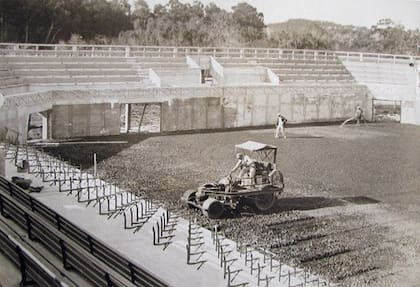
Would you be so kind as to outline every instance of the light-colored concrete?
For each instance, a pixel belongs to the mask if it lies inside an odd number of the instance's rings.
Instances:
[[[164,69],[155,68],[153,69],[160,79],[162,87],[192,87],[201,85],[201,68],[191,68],[185,67],[187,68],[162,68]]]
[[[21,276],[21,274],[18,267],[12,263],[8,257],[2,252],[0,250],[0,287],[16,287],[20,286]]]
[[[223,85],[246,85],[255,84],[270,83],[268,77],[266,68],[262,67],[254,66],[256,67],[224,67],[223,81]]]
[[[58,109],[62,106],[87,106],[92,105],[92,109],[99,104],[106,104],[145,103],[162,103],[162,132],[175,131],[185,131],[189,130],[246,127],[266,125],[274,125],[276,113],[281,112],[293,123],[338,121],[352,116],[356,105],[360,104],[364,110],[366,119],[371,119],[372,104],[371,95],[366,86],[354,84],[340,85],[305,85],[214,87],[195,87],[101,90],[66,90],[48,91],[24,94],[7,97],[4,105],[0,110],[0,134],[6,127],[16,130],[19,134],[21,143],[26,141],[28,118],[30,113],[39,112],[50,110],[54,106]],[[71,130],[78,130],[77,136],[101,135],[98,133],[91,133],[84,120],[74,124],[70,119],[76,117],[72,113],[68,114],[64,113],[59,117],[67,117],[67,121],[62,123],[61,127],[71,124]],[[104,134],[119,134],[119,119],[112,117],[109,124],[114,121],[115,129],[109,129]],[[70,131],[58,131],[52,127],[51,134],[59,132],[71,136]]]
[[[53,106],[51,114],[50,127],[52,132],[51,134],[53,139],[89,136],[116,135],[120,133],[120,104],[88,104],[86,105],[63,105]]]
[[[274,125],[277,112],[283,114],[292,123],[319,122],[339,121],[352,116],[355,108],[358,104],[364,109],[366,119],[372,119],[372,104],[371,95],[366,87],[357,85],[341,86],[301,86],[246,87],[235,87],[215,88],[200,91],[194,90],[182,90],[192,98],[183,98],[184,93],[162,105],[162,131],[175,131],[209,129],[217,129]]]
[[[385,63],[345,61],[343,63],[359,83],[366,85],[373,94],[376,99],[399,101],[401,101],[401,122],[413,124],[420,123],[416,99],[416,69],[407,63]]]

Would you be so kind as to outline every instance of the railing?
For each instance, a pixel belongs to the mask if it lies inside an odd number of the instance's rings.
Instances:
[[[58,257],[62,259],[63,265],[67,268],[73,268],[77,270],[93,283],[98,286],[135,286],[131,282],[97,259],[79,246],[67,236],[54,228],[51,224],[42,218],[35,207],[29,210],[15,199],[16,192],[15,191],[16,186],[2,179],[2,184],[0,191],[0,212],[2,216],[10,218],[22,228],[27,231],[28,239],[37,240]],[[7,188],[3,188],[5,183],[7,184]]]
[[[339,51],[291,49],[261,48],[221,47],[172,47],[150,46],[97,45],[74,45],[52,44],[31,44],[9,43],[0,43],[0,55],[7,56],[50,56],[57,57],[61,56],[66,57],[70,56],[87,57],[159,57],[176,58],[190,56],[212,56],[216,58],[237,58],[260,59],[294,59],[313,60],[332,59],[338,57],[342,60],[351,61],[397,63],[406,63],[420,60],[420,56],[401,55]]]
[[[21,274],[21,285],[24,286],[27,284],[34,283],[39,286],[64,287],[68,285],[60,280],[57,276],[34,257],[32,253],[26,250],[22,243],[20,242],[5,230],[4,231],[4,225],[0,230],[0,247],[4,254],[8,256],[13,263],[19,267]]]
[[[42,236],[46,236],[52,232],[46,226],[54,226],[59,232],[55,230],[51,237],[59,239],[62,235],[69,239],[64,241],[70,244],[75,242],[85,251],[103,262],[123,276],[123,278],[138,286],[167,286],[167,284],[161,281],[138,266],[131,262],[122,255],[111,249],[102,242],[79,228],[37,200],[32,197],[19,187],[0,176],[0,189],[8,193],[10,197],[17,201],[17,204],[9,201],[5,195],[0,195],[0,210],[4,211],[5,203],[8,207],[6,211],[13,212],[13,217],[21,220],[20,224],[26,227],[27,222],[25,218],[31,212],[36,214],[40,219],[33,219],[43,223],[39,225],[43,229],[37,231],[37,237]],[[47,238],[41,240],[41,242],[47,242],[54,248],[58,248],[57,241]],[[76,262],[82,270],[89,267],[83,267],[81,262]],[[89,270],[89,272],[100,272],[101,268],[97,271]],[[54,249],[58,256],[61,252]],[[13,206],[23,205],[19,208]],[[102,278],[96,278],[100,282]],[[25,207],[28,211],[24,211]]]

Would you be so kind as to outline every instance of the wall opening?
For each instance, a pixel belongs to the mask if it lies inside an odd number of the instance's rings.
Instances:
[[[142,103],[140,104],[125,104],[121,105],[121,115],[120,128],[122,133],[160,133],[161,129],[161,103]]]
[[[42,113],[33,113],[29,115],[28,124],[28,130],[27,139],[30,140],[47,140],[48,138],[48,117],[46,114]]]
[[[401,122],[401,101],[387,100],[374,99],[373,102],[373,109],[374,121],[377,122]]]

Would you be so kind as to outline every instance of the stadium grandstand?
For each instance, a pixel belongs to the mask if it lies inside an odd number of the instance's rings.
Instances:
[[[19,44],[1,43],[0,48],[0,90],[5,98],[1,119],[2,135],[6,136],[4,130],[16,134],[20,142],[26,142],[30,128],[29,119],[31,115],[39,115],[40,138],[45,140],[81,136],[94,136],[116,134],[129,130],[132,104],[156,104],[160,107],[159,132],[233,128],[271,125],[277,111],[286,114],[292,123],[338,121],[350,116],[356,102],[363,105],[368,117],[372,120],[375,100],[391,101],[401,106],[401,122],[418,123],[418,107],[415,87],[418,80],[418,57],[395,55],[332,51],[297,50],[250,48],[163,47],[143,46],[58,45]],[[72,105],[82,105],[89,110],[90,118],[83,118],[71,112]],[[191,105],[202,107],[197,113],[207,118],[198,118],[191,109]],[[90,129],[83,124],[87,122],[91,124]],[[352,99],[343,101],[343,96]]]

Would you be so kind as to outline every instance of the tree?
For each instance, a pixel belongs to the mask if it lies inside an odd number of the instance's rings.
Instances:
[[[115,37],[122,31],[132,29],[131,23],[130,8],[128,0],[114,0],[110,1],[104,0],[0,0],[0,20],[1,24],[0,33],[1,41],[13,42],[55,43],[62,40],[66,41],[70,38],[72,34],[79,34],[85,39],[94,39],[99,35],[106,37]]]
[[[243,42],[247,44],[251,44],[256,41],[262,39],[264,35],[264,27],[265,27],[263,14],[258,12],[256,8],[252,6],[244,2],[232,7],[233,13],[232,18],[238,29]]]
[[[136,0],[134,3],[134,9],[132,15],[132,21],[134,29],[146,29],[147,27],[147,23],[149,19],[152,15],[148,5],[146,1],[144,0]]]

